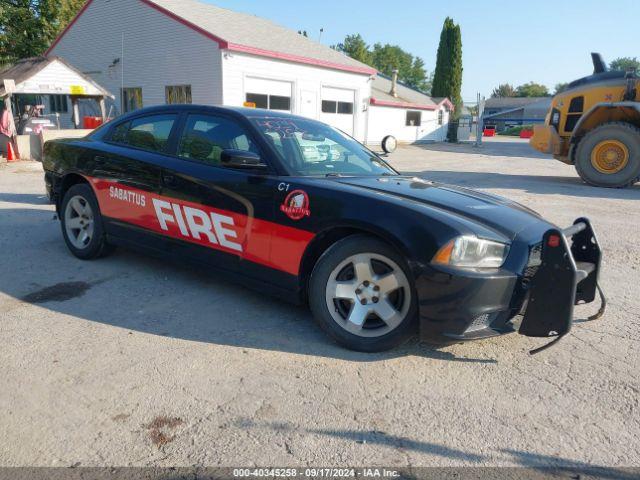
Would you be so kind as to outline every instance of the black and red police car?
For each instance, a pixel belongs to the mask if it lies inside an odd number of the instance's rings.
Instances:
[[[316,121],[274,111],[174,105],[140,110],[105,125],[81,139],[47,142],[43,160],[48,193],[57,208],[65,241],[74,256],[86,260],[102,257],[118,245],[137,248],[169,258],[174,257],[219,271],[263,291],[308,304],[322,328],[343,346],[362,351],[377,351],[393,347],[418,330],[423,338],[451,342],[485,338],[517,330],[526,336],[560,338],[570,331],[574,304],[595,301],[602,253],[588,219],[581,219],[564,231],[525,207],[499,197],[399,174],[378,155],[336,129]]]

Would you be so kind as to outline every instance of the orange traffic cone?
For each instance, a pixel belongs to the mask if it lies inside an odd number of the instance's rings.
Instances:
[[[9,141],[7,145],[8,146],[7,159],[8,162],[12,162],[17,160],[14,153],[13,146],[11,141]]]

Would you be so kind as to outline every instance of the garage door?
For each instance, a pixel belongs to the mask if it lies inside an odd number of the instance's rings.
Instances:
[[[257,108],[285,111],[291,112],[292,102],[292,82],[274,80],[254,77],[247,77],[245,80],[245,102],[252,104]]]
[[[329,124],[345,132],[351,136],[354,132],[355,92],[355,90],[344,89],[329,87],[322,87],[322,96],[321,121]]]

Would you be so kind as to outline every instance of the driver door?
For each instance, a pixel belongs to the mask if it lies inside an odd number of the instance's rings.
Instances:
[[[282,269],[272,264],[270,256],[275,195],[277,191],[278,181],[269,169],[240,169],[226,168],[221,161],[222,151],[230,149],[249,151],[259,154],[264,162],[268,160],[248,131],[233,118],[220,115],[190,113],[186,117],[178,142],[176,156],[164,163],[161,175],[161,195],[164,202],[156,207],[156,213],[168,235],[177,240],[172,248],[196,260],[224,270],[271,282]]]

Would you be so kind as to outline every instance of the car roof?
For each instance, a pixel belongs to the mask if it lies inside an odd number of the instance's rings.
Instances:
[[[213,114],[220,113],[231,113],[236,116],[248,118],[264,117],[275,118],[282,118],[312,120],[307,118],[294,115],[288,112],[253,108],[237,107],[228,107],[191,104],[175,104],[171,105],[165,105],[141,108],[116,119],[120,121],[130,117],[132,118],[147,114],[190,111],[196,111]]]

